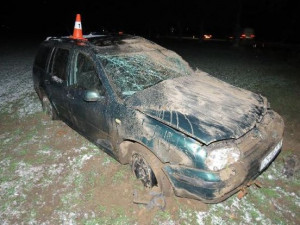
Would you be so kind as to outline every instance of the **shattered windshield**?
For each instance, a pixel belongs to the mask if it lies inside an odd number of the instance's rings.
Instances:
[[[140,52],[112,55],[97,55],[101,62],[106,73],[112,81],[116,89],[119,97],[123,99],[134,94],[136,92],[143,90],[156,84],[164,80],[189,75],[191,74],[192,70],[186,62],[179,56],[177,54],[167,50],[154,50],[152,51]]]

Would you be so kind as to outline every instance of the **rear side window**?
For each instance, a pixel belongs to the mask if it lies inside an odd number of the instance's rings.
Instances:
[[[54,57],[51,72],[52,76],[55,76],[60,79],[64,81],[66,80],[67,76],[67,70],[69,54],[69,50],[65,49],[57,49]]]
[[[46,46],[41,46],[38,51],[35,59],[35,63],[34,64],[39,67],[40,67],[45,70],[46,69],[47,61],[49,54],[51,50],[51,48]]]

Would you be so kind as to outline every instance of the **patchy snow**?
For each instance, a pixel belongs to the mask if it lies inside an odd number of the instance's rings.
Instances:
[[[79,153],[83,152],[89,149],[85,146],[83,146],[79,148],[73,148],[74,152]]]
[[[209,212],[198,212],[197,215],[197,221],[199,225],[205,225],[205,218],[207,217],[208,213]]]
[[[221,224],[256,224],[258,223],[264,225],[273,224],[274,218],[270,217],[269,213],[269,209],[272,205],[276,210],[276,213],[272,212],[279,218],[284,218],[285,215],[289,215],[294,218],[298,217],[289,207],[287,204],[283,204],[277,199],[291,199],[297,208],[300,206],[300,196],[294,192],[290,192],[279,186],[270,186],[270,187],[262,189],[250,187],[250,193],[240,200],[235,196],[233,196],[227,200],[221,203],[210,205],[208,212],[197,212],[197,223],[201,225],[204,224],[213,224],[217,225]],[[273,163],[272,167],[263,174],[263,177],[267,180],[279,179],[281,166],[280,163]],[[180,218],[185,218],[185,214],[180,214]],[[277,195],[273,197],[268,196],[273,193]],[[257,202],[263,202],[263,205],[258,205]],[[278,225],[285,222],[277,221]],[[296,223],[290,223],[295,225]]]
[[[176,225],[176,223],[172,220],[168,221],[161,222],[158,224],[165,225]]]
[[[36,156],[39,158],[43,156],[49,157],[50,154],[54,154],[53,163],[49,163],[40,165],[33,165],[22,160],[17,162],[9,158],[5,158],[0,161],[1,171],[6,174],[11,174],[9,178],[2,177],[3,174],[0,174],[1,181],[0,186],[0,198],[6,203],[0,211],[0,218],[1,224],[10,224],[10,218],[21,219],[23,214],[27,213],[27,224],[37,224],[40,222],[36,220],[36,215],[34,210],[26,213],[26,200],[28,197],[28,192],[34,188],[42,188],[40,190],[47,188],[61,180],[65,188],[58,189],[52,193],[52,198],[59,196],[65,208],[70,205],[75,199],[79,199],[82,195],[81,190],[83,183],[83,177],[80,171],[83,165],[95,155],[97,151],[92,151],[92,154],[80,154],[74,155],[73,151],[66,152],[69,156],[60,154],[59,158],[56,157],[56,151],[47,148],[36,150]],[[80,214],[61,210],[55,210],[52,215],[54,221],[59,220],[63,224],[77,224],[76,220]],[[46,204],[44,200],[40,200],[36,199],[34,204],[39,207],[42,207]],[[62,157],[67,157],[68,161],[59,162]],[[76,184],[76,188],[73,190],[68,190],[74,183]],[[84,150],[88,150],[88,147],[83,146],[78,149]],[[52,224],[48,220],[43,222],[43,224]],[[62,174],[67,170],[67,178]],[[63,194],[67,189],[67,194]],[[9,180],[4,181],[4,178]]]
[[[54,135],[52,131],[57,125],[51,120],[42,120],[39,126],[43,126],[43,134],[36,128],[29,130],[30,134],[23,135],[22,126],[37,126],[36,124],[23,124],[27,117],[41,111],[41,105],[33,87],[32,76],[33,53],[27,53],[21,49],[12,53],[3,52],[1,48],[0,73],[0,113],[9,114],[15,118],[19,118],[20,127],[15,131],[2,131],[0,135],[0,224],[41,224],[45,225],[56,224],[78,224],[82,218],[87,219],[98,217],[100,213],[87,211],[86,207],[75,208],[83,198],[85,182],[82,169],[96,156],[102,151],[93,145],[83,141],[82,145],[62,151],[50,142]],[[265,173],[259,178],[271,185],[261,189],[250,188],[249,194],[240,201],[235,196],[219,204],[210,205],[208,211],[204,212],[190,210],[186,212],[182,211],[179,216],[184,221],[195,221],[199,224],[260,224],[264,225],[271,224],[296,224],[299,219],[300,198],[298,189],[285,188],[282,183],[288,185],[292,183],[296,188],[297,178],[288,179],[282,175],[283,165],[278,163],[272,163]],[[249,80],[253,72],[253,65],[248,64],[252,69],[247,76],[249,79],[243,79],[243,86],[253,90],[261,83],[267,83],[271,86],[283,86],[290,88],[290,80],[281,80],[275,76],[263,76],[255,82]],[[102,166],[110,169],[115,161],[111,158],[103,154],[100,159]],[[241,81],[240,74],[235,71],[236,78],[227,72],[228,76],[225,80],[230,80],[234,85]],[[159,218],[156,224],[178,224],[171,216],[167,219]],[[38,214],[44,206],[48,207],[52,210],[47,219]],[[65,140],[72,140],[73,136],[64,134]],[[221,72],[226,75],[223,68],[217,73],[221,78]],[[206,62],[207,56],[200,62]],[[107,210],[115,209],[108,206]],[[213,66],[215,70],[221,67]],[[43,221],[38,221],[39,217]],[[279,217],[274,219],[275,215]],[[92,202],[88,202],[87,206]]]
[[[1,160],[0,163],[0,168],[4,169],[2,172],[4,172],[5,169],[8,169],[6,168],[10,165],[11,159],[7,158],[5,158]]]
[[[8,179],[0,184],[0,198],[5,202],[5,206],[0,211],[0,221],[3,218],[9,218],[13,217],[16,218],[20,218],[20,216],[26,212],[24,205],[27,198],[26,192],[28,191],[42,178],[44,169],[43,166],[32,166],[22,161],[21,161],[16,164],[16,169],[12,175]],[[14,161],[10,161],[9,165],[5,164],[7,166],[6,170],[12,167]]]
[[[16,171],[16,173],[21,179],[24,183],[25,184],[30,181],[31,182],[35,183],[39,181],[42,178],[44,170],[44,166],[32,166],[28,164],[21,161],[18,166],[18,168]]]
[[[9,137],[10,133],[8,132],[4,132],[4,133],[0,135],[0,140],[5,139],[4,142],[8,142],[12,139],[10,138]]]
[[[93,157],[93,154],[89,154],[91,155],[82,155],[76,158],[74,158],[68,157],[69,163],[69,165],[73,168],[78,168],[78,169],[82,168],[83,164],[84,166],[85,161],[89,160],[90,159]]]
[[[61,222],[61,224],[68,225],[75,225],[77,224],[76,220],[80,215],[79,213],[71,212],[57,211],[54,213],[55,217],[57,216]],[[56,217],[55,220],[57,219]]]
[[[32,57],[24,57],[24,55],[16,55],[10,54],[0,61],[0,69],[1,67],[0,76],[0,112],[5,112],[12,113],[17,110],[17,112],[20,118],[33,114],[42,110],[41,105],[36,95],[33,87],[32,70]],[[21,105],[17,104],[18,108],[16,109],[15,108],[17,101]]]
[[[40,103],[38,98],[35,93],[31,93],[30,95],[26,95],[22,100],[22,103],[19,105],[21,106],[18,110],[18,112],[19,118],[23,118],[27,116],[28,115],[34,114],[37,112],[41,112],[42,110],[42,108],[41,103]]]
[[[51,155],[49,154],[53,153],[53,149],[52,151],[49,147],[49,149],[42,149],[37,152],[37,154],[42,155]]]
[[[265,217],[265,215],[260,212],[253,203],[252,203],[245,198],[241,200],[235,197],[231,197],[230,202],[227,201],[217,204],[212,205],[207,212],[197,212],[197,223],[201,225],[207,224],[207,221],[210,221],[210,224],[220,225],[233,224],[255,224],[258,220],[262,224],[271,224],[271,220]],[[240,215],[240,219],[238,221],[235,215]],[[228,222],[231,217],[232,221]],[[252,214],[256,215],[255,218]]]
[[[58,163],[60,164],[56,164],[50,165],[48,169],[46,170],[48,170],[48,174],[51,176],[53,176],[60,175],[63,171],[65,168],[65,163]]]

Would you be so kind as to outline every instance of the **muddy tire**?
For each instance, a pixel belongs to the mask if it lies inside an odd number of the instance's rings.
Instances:
[[[160,189],[165,196],[170,196],[173,192],[172,187],[167,177],[162,169],[163,165],[159,159],[149,150],[142,146],[134,146],[135,149],[132,151],[131,166],[132,171],[139,180],[141,180],[145,187],[150,189],[156,186]]]
[[[57,114],[55,110],[49,100],[46,96],[43,96],[42,101],[42,106],[43,112],[47,114],[50,118],[52,120],[57,120],[58,118]]]

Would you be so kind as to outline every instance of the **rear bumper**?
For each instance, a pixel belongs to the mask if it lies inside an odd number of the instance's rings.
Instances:
[[[281,148],[284,124],[282,118],[277,113],[270,111],[265,117],[265,118],[256,129],[251,131],[246,135],[239,140],[237,144],[241,150],[242,154],[242,158],[237,162],[220,171],[216,172],[200,169],[187,167],[179,165],[165,165],[164,168],[165,173],[168,177],[173,187],[176,196],[196,199],[208,203],[215,203],[220,202],[231,196],[256,178],[266,169],[279,153],[279,151],[271,157],[270,162],[263,168],[261,168],[262,161],[276,148]]]

